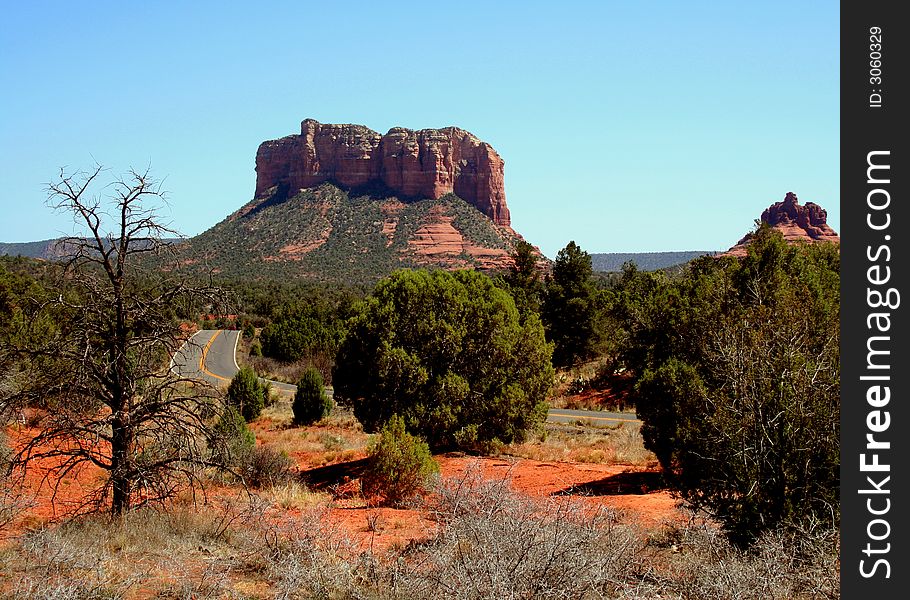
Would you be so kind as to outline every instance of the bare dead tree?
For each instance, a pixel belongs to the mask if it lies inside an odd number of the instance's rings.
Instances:
[[[106,484],[84,506],[110,504],[111,513],[119,515],[137,505],[172,496],[179,481],[199,482],[200,467],[209,464],[212,416],[219,413],[220,394],[210,387],[168,370],[170,356],[182,344],[185,333],[176,317],[177,310],[210,310],[224,303],[223,293],[211,284],[195,285],[181,279],[166,261],[169,244],[164,240],[177,234],[160,221],[159,212],[165,200],[159,184],[147,172],[132,171],[95,192],[104,169],[99,164],[89,171],[66,174],[62,169],[58,179],[48,185],[48,205],[72,214],[77,225],[86,229],[86,235],[67,238],[63,243],[69,258],[58,294],[32,308],[28,323],[33,329],[13,351],[21,370],[14,391],[0,400],[0,405],[38,407],[32,422],[38,432],[13,456],[15,465],[26,468],[41,460],[47,480],[57,484],[65,475],[91,464],[107,473]]]

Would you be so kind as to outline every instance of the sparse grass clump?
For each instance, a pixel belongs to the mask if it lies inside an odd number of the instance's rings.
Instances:
[[[331,494],[313,491],[298,481],[292,480],[280,485],[276,485],[262,492],[262,496],[283,509],[290,509],[303,510],[326,505],[331,502]]]
[[[656,457],[644,447],[640,432],[640,423],[631,422],[627,423],[622,422],[608,427],[577,427],[549,424],[545,436],[540,439],[522,443],[509,445],[502,450],[503,454],[540,461],[559,461],[604,464],[625,464],[645,467],[656,465]]]

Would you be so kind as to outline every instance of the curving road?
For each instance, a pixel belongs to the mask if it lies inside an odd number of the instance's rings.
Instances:
[[[216,385],[227,385],[239,368],[236,361],[236,348],[242,332],[234,330],[200,330],[192,336],[175,354],[171,362],[171,369],[180,375],[204,380]],[[590,411],[563,409],[550,409],[547,421],[563,423],[583,422],[593,425],[607,425],[620,422],[640,422],[634,414],[602,411]],[[266,380],[270,382],[274,388],[293,396],[297,386],[281,382]],[[327,394],[332,395],[332,387],[326,387]]]

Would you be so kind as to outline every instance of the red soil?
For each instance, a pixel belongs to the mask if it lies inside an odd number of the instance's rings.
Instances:
[[[655,528],[663,523],[678,522],[687,518],[677,507],[677,500],[661,486],[659,474],[654,470],[635,466],[544,462],[526,459],[478,457],[450,454],[437,456],[442,478],[462,478],[469,469],[479,469],[483,477],[495,480],[508,479],[513,490],[535,498],[564,498],[591,508],[606,508],[622,511],[624,519]],[[303,476],[322,472],[326,475],[313,487],[332,493],[333,500],[326,516],[355,542],[359,548],[379,551],[432,536],[438,524],[420,510],[379,507],[359,494],[358,465],[362,466],[362,453],[356,453],[356,459],[313,470],[309,452],[291,453]],[[20,483],[25,496],[34,503],[20,518],[0,533],[0,540],[8,539],[28,529],[61,520],[80,506],[82,500],[101,485],[105,473],[93,467],[70,473],[58,482],[47,477],[52,464],[46,461],[32,465]],[[7,430],[11,445],[17,447],[36,432],[27,428]],[[233,494],[236,489],[209,490],[209,498]],[[280,520],[282,510],[289,516],[300,515],[296,509],[276,509],[276,518]]]

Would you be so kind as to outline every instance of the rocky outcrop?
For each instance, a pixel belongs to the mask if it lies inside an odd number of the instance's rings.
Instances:
[[[782,202],[776,202],[762,212],[761,221],[779,230],[783,235],[785,240],[791,243],[804,242],[827,242],[840,243],[839,235],[827,224],[827,212],[819,205],[809,201],[804,205],[800,205],[796,194],[789,191]],[[752,236],[750,232],[723,255],[744,256]]]
[[[277,193],[292,197],[299,190],[330,182],[348,190],[376,188],[405,199],[437,199],[448,193],[454,193],[474,206],[500,226],[510,226],[510,215],[505,198],[502,160],[493,148],[470,133],[457,127],[416,131],[395,126],[384,136],[364,126],[345,124],[323,124],[311,119],[302,121],[300,134],[264,142],[259,147],[256,158],[256,199]]]
[[[503,270],[512,264],[512,259],[507,249],[499,247],[487,247],[471,242],[454,224],[455,219],[440,205],[430,210],[411,239],[408,240],[407,252],[411,253],[416,263],[422,266],[443,266],[450,269],[469,268],[473,267],[494,270]]]

